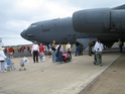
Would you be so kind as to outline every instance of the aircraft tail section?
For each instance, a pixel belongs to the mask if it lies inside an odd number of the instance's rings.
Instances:
[[[116,10],[114,9],[125,9],[125,4],[112,8],[112,9]]]

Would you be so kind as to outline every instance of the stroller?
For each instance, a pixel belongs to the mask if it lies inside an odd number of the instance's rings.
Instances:
[[[70,55],[68,53],[64,53],[63,56],[63,61],[66,62],[70,62]]]
[[[16,70],[15,66],[14,65],[14,64],[8,56],[5,60],[7,65],[6,69],[7,67],[7,71]]]
[[[23,68],[24,72],[26,69],[26,66],[25,68],[26,64],[30,61],[25,57],[20,61],[20,65],[21,67],[19,69],[20,72]]]

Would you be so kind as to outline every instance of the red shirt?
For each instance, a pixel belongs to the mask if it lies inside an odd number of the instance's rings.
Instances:
[[[44,47],[45,46],[41,45],[39,47],[39,52],[43,52],[44,51]]]
[[[9,49],[9,52],[14,52],[14,50],[11,46]]]

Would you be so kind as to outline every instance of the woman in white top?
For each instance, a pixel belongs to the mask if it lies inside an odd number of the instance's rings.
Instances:
[[[6,55],[5,55],[3,50],[5,49],[0,46],[0,60],[1,68],[1,72],[6,72],[5,69],[5,61]]]

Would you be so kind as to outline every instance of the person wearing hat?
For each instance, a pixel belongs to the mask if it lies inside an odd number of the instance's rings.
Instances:
[[[5,67],[5,62],[6,56],[3,50],[5,49],[0,46],[0,60],[1,68],[1,72],[6,72]]]

